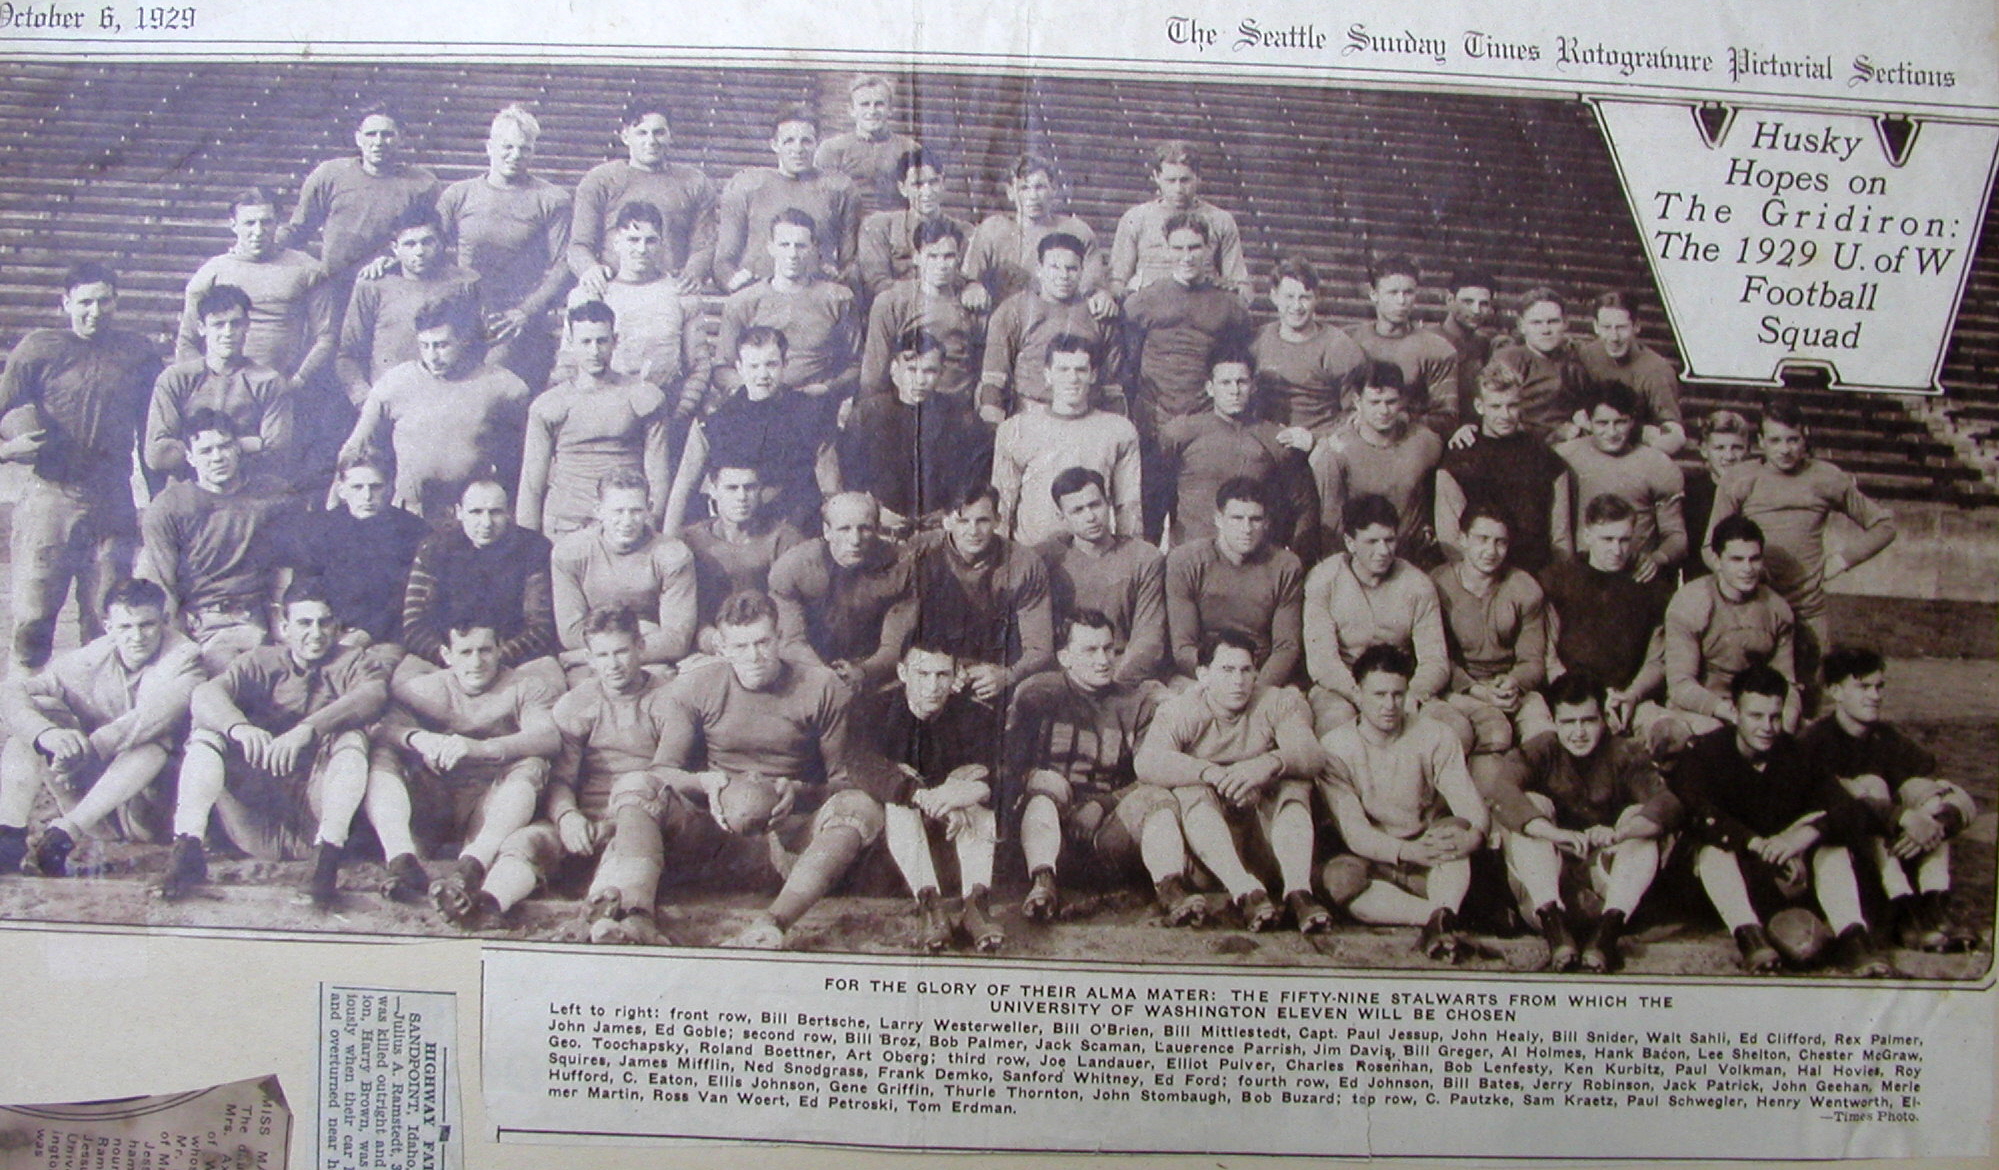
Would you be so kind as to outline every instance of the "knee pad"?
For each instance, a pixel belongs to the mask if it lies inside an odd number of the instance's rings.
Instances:
[[[1066,810],[1073,802],[1073,785],[1065,778],[1051,771],[1035,770],[1028,774],[1024,787],[1024,795],[1029,798],[1040,796],[1049,798],[1059,810]]]
[[[858,789],[846,789],[831,796],[822,804],[813,821],[814,835],[839,827],[851,828],[857,833],[863,846],[872,844],[884,831],[885,817],[881,804],[868,794]]]
[[[1321,869],[1321,884],[1328,897],[1336,903],[1343,905],[1349,903],[1367,889],[1372,880],[1372,867],[1367,860],[1356,855],[1344,854],[1328,860]]]

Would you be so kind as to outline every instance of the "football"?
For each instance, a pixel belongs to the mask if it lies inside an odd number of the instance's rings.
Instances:
[[[777,780],[757,773],[732,775],[718,794],[718,818],[724,827],[735,833],[749,835],[763,832],[768,828],[771,815],[779,800],[781,791]]]
[[[1767,931],[1773,945],[1790,965],[1801,968],[1811,966],[1832,942],[1832,932],[1824,920],[1811,911],[1802,907],[1792,907],[1778,912],[1769,921]]]

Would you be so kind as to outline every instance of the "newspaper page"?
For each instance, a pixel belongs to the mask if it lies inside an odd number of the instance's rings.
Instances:
[[[0,1100],[97,1100],[277,1075],[306,1117],[290,1165],[598,1166],[799,1163],[925,1150],[980,1157],[1913,1159],[1982,1166],[1993,1148],[1995,830],[1999,830],[1999,397],[1992,194],[1999,153],[1999,14],[1974,2],[1672,5],[1633,15],[1564,5],[888,5],[137,5],[0,2],[0,511],[7,515],[9,665],[0,681]]]

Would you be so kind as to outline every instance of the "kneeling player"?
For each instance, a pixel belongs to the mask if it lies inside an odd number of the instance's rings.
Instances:
[[[341,643],[342,624],[316,585],[293,584],[283,598],[279,645],[258,647],[237,658],[220,676],[194,689],[191,704],[193,727],[181,766],[173,825],[175,837],[157,893],[170,901],[185,897],[206,880],[204,838],[213,811],[231,843],[261,860],[291,860],[310,849],[316,865],[307,891],[316,907],[329,907],[337,895],[338,864],[354,816],[368,789],[368,728],[380,715],[387,701],[388,659]]]
[[[1288,908],[1300,932],[1317,933],[1332,929],[1333,915],[1311,895],[1314,830],[1311,808],[1312,781],[1323,771],[1324,759],[1312,732],[1311,707],[1295,689],[1261,684],[1255,640],[1240,631],[1222,630],[1209,635],[1201,648],[1194,686],[1160,705],[1136,762],[1144,783],[1169,789],[1177,801],[1183,834],[1193,853],[1228,890],[1246,926],[1258,932],[1276,927]],[[1253,825],[1256,847],[1273,858],[1283,886],[1283,909],[1272,903],[1264,883],[1245,866],[1239,839],[1249,837]]]
[[[106,634],[87,645],[58,655],[42,672],[16,667],[0,690],[0,712],[10,736],[0,754],[0,874],[16,872],[27,850],[27,828],[38,794],[46,788],[62,811],[45,829],[34,849],[36,867],[44,877],[64,876],[71,850],[104,819],[117,813],[128,836],[152,841],[159,830],[133,804],[163,772],[179,742],[190,693],[203,680],[198,645],[168,625],[164,590],[142,578],[115,585],[106,595],[103,618]]]
[[[395,678],[390,689],[394,703],[374,738],[366,809],[388,856],[388,896],[407,901],[423,894],[427,883],[411,828],[423,837],[427,853],[450,842],[461,842],[455,867],[431,889],[439,911],[452,922],[470,919],[479,889],[505,838],[531,821],[561,740],[549,710],[558,697],[555,687],[538,676],[501,666],[498,634],[488,625],[455,625],[447,634],[444,670]]]
[[[1689,830],[1699,847],[1694,858],[1696,874],[1740,950],[1744,967],[1753,975],[1775,972],[1783,959],[1765,929],[1761,910],[1800,900],[1810,890],[1834,933],[1834,962],[1852,974],[1871,978],[1894,974],[1892,966],[1873,949],[1863,914],[1850,847],[1865,841],[1872,817],[1827,770],[1817,766],[1782,727],[1792,692],[1791,681],[1772,667],[1757,663],[1737,673],[1729,685],[1736,721],[1697,738],[1674,767],[1672,787],[1688,811]],[[1814,956],[1794,954],[1793,961],[1803,962]]]
[[[1101,612],[1085,608],[1074,611],[1065,624],[1056,656],[1060,669],[1035,675],[1019,686],[1009,709],[1004,741],[1008,755],[1006,774],[1019,807],[1021,844],[1032,885],[1020,909],[1032,921],[1053,921],[1061,911],[1057,871],[1066,844],[1084,857],[1099,876],[1121,876],[1137,859],[1150,877],[1169,925],[1195,925],[1207,918],[1207,899],[1188,890],[1185,879],[1189,863],[1175,800],[1165,788],[1136,782],[1135,759],[1161,687],[1149,681],[1135,686],[1115,680],[1117,653],[1114,624]]]
[[[986,901],[993,877],[997,833],[993,791],[999,774],[1001,714],[958,687],[958,662],[950,652],[920,641],[906,649],[895,670],[901,685],[884,689],[863,705],[855,729],[872,741],[863,768],[875,775],[869,785],[884,797],[886,845],[915,898],[922,923],[921,944],[925,950],[940,951],[951,945],[955,931],[942,900],[932,841],[940,835],[954,850],[964,904],[959,925],[977,951],[992,953],[1004,946],[1005,932],[992,917]]]
[[[1426,717],[1409,717],[1404,707],[1410,679],[1416,668],[1412,657],[1398,646],[1379,645],[1363,650],[1351,668],[1358,688],[1358,722],[1329,731],[1322,742],[1329,759],[1320,790],[1350,851],[1328,861],[1322,877],[1329,898],[1365,924],[1422,925],[1417,947],[1431,959],[1455,963],[1470,957],[1473,948],[1457,927],[1457,915],[1471,883],[1471,856],[1481,845],[1489,824],[1487,809],[1470,777],[1457,736],[1444,725]]]
[[[1834,708],[1801,737],[1801,746],[1816,765],[1827,770],[1875,815],[1878,832],[1867,839],[1866,848],[1889,899],[1902,944],[1912,949],[1943,953],[1970,949],[1977,935],[1955,927],[1949,919],[1951,839],[1976,816],[1976,807],[1967,791],[1951,781],[1935,778],[1937,759],[1892,724],[1881,719],[1886,667],[1881,655],[1870,649],[1841,647],[1824,656],[1822,667],[1826,692]]]
[[[1607,731],[1605,687],[1583,671],[1571,671],[1552,684],[1548,696],[1556,729],[1531,737],[1520,749],[1526,767],[1518,790],[1503,788],[1494,802],[1506,864],[1524,910],[1538,922],[1549,947],[1549,970],[1615,971],[1622,964],[1618,946],[1623,930],[1656,876],[1681,808],[1654,768],[1643,746]],[[1566,883],[1577,889],[1586,882],[1603,907],[1580,953],[1570,932],[1570,909],[1562,891]]]

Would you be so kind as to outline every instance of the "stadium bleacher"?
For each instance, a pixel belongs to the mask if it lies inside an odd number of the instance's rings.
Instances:
[[[1367,315],[1359,284],[1368,253],[1411,252],[1443,278],[1457,262],[1497,270],[1503,295],[1550,283],[1581,298],[1603,287],[1652,289],[1639,241],[1597,125],[1584,105],[1550,99],[987,74],[927,74],[899,79],[902,125],[952,159],[954,211],[973,219],[1003,207],[1003,172],[1023,147],[1054,158],[1070,184],[1072,208],[1108,236],[1123,208],[1151,196],[1143,154],[1159,138],[1184,137],[1204,146],[1205,193],[1237,214],[1255,270],[1283,254],[1305,254],[1330,275],[1325,312],[1343,320]],[[611,153],[617,111],[632,92],[666,93],[677,107],[675,157],[698,164],[719,182],[741,166],[768,164],[767,118],[786,102],[816,103],[831,134],[845,127],[846,74],[834,71],[533,63],[13,63],[0,97],[0,346],[51,320],[58,272],[77,257],[100,256],[124,273],[126,324],[163,338],[171,331],[185,277],[229,242],[222,209],[232,191],[257,182],[291,195],[315,162],[350,152],[355,112],[380,100],[402,112],[409,155],[449,181],[481,173],[490,114],[512,100],[532,107],[544,125],[536,171],[569,186]],[[1999,450],[1999,266],[1987,231],[1945,367],[1945,399],[1853,394],[1798,385],[1822,450],[1883,497],[1981,505],[1999,501],[1989,453]],[[1753,387],[1689,386],[1687,413],[1759,399]],[[1654,309],[1642,317],[1649,342],[1672,357],[1675,348],[1663,317]],[[1427,315],[1440,315],[1441,289],[1427,288]]]

